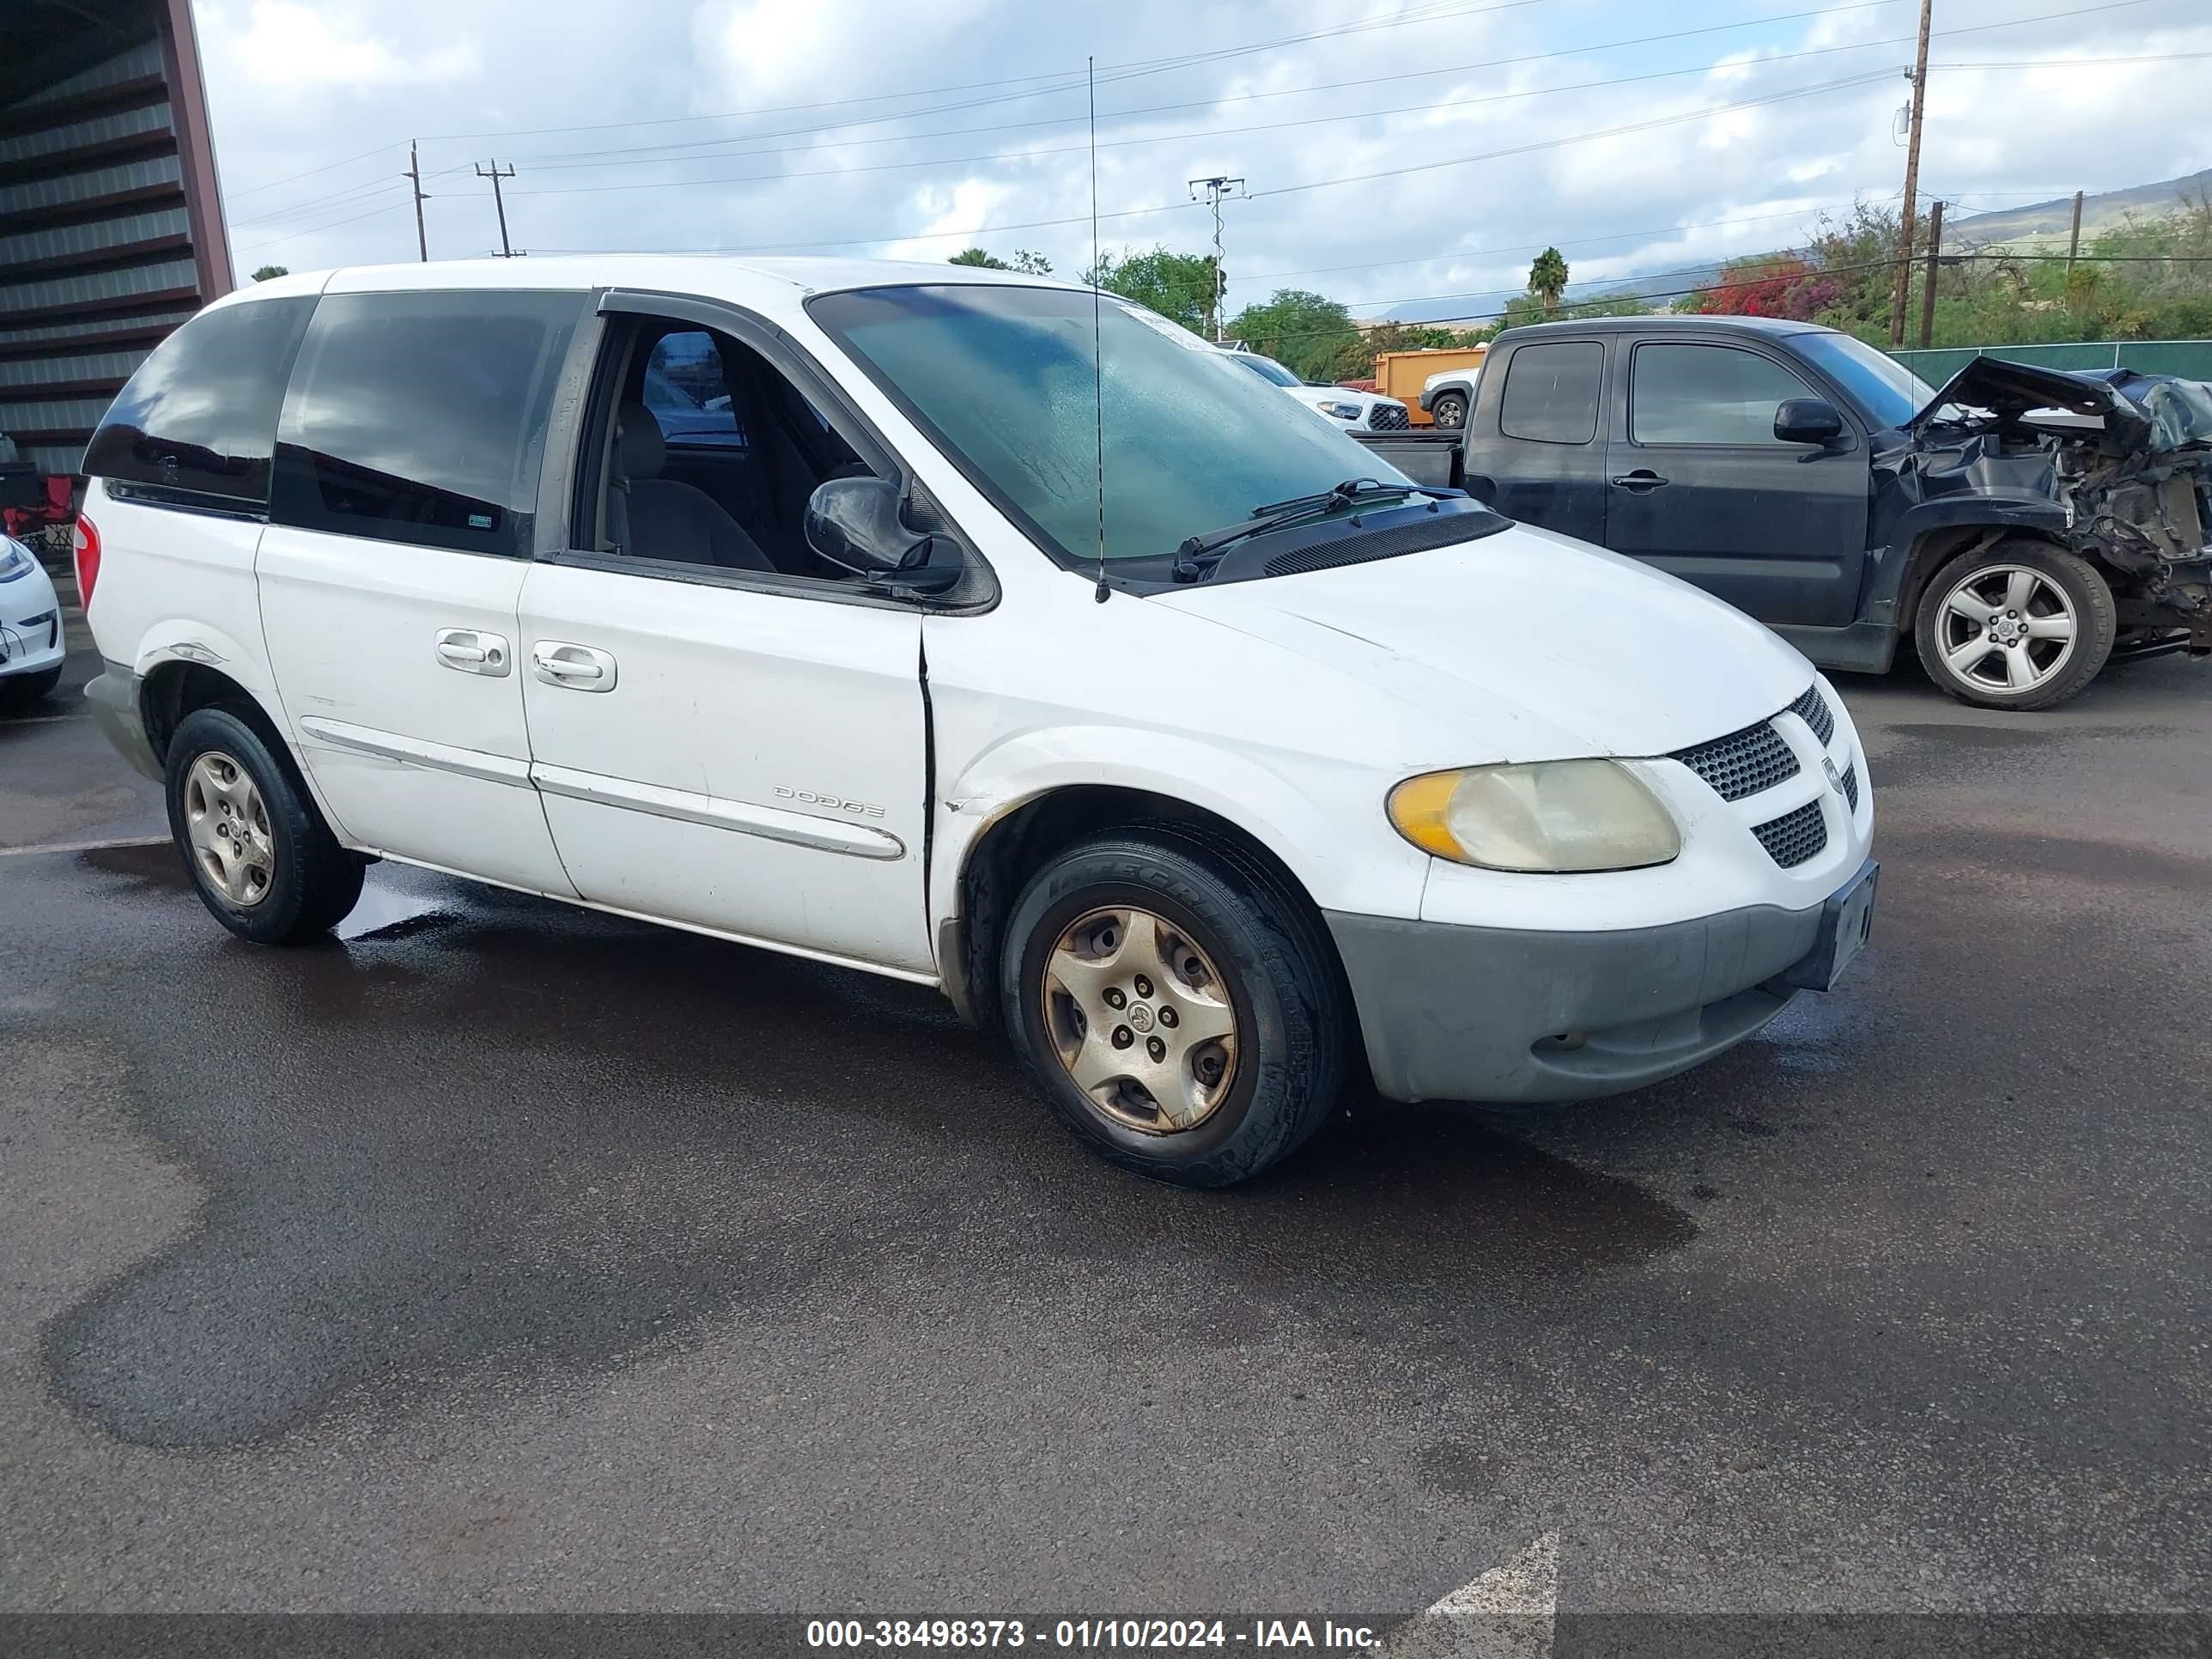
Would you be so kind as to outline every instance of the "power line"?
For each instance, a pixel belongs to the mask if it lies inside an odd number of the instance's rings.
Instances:
[[[764,182],[943,167],[1009,163],[1085,152],[1085,145],[1068,145],[834,167],[696,179],[635,180],[597,185],[555,186],[523,192],[536,195],[617,192],[632,191],[680,189],[738,183]],[[1429,111],[1436,106],[1419,104],[1304,118],[1240,127],[1211,127],[1109,141],[1099,148],[1127,147],[1235,136]],[[1701,65],[1558,86],[1530,88],[1454,100],[1456,107],[1611,88],[1657,80],[1710,74],[1710,66]],[[1911,41],[1909,36],[1841,47],[1820,48],[1796,53],[1778,54],[1759,60],[1762,64]],[[910,143],[918,138],[1059,123],[1010,123],[996,126],[850,141],[855,143]],[[558,173],[590,167],[647,165],[719,157],[670,158],[636,161],[580,162],[546,167],[538,170]],[[2000,27],[2076,14],[2057,13],[1989,27]],[[2032,67],[2074,60],[2027,60],[2021,66]],[[745,154],[768,155],[787,152],[769,150]],[[2119,4],[2142,3],[2143,0],[2117,0]],[[815,147],[795,147],[815,154]],[[1974,67],[1999,68],[2006,65],[1989,64]],[[1163,109],[1189,106],[1163,106]]]
[[[1109,82],[1134,79],[1332,38],[1546,3],[1546,0],[1485,0],[1485,3],[1426,6],[1381,19],[1370,19],[1238,46],[1108,66],[1103,79]],[[971,90],[1038,80],[1055,80],[1059,83],[942,107],[973,107],[1080,88],[1086,84],[1083,75],[1071,70],[1047,72],[952,86],[686,117],[431,136],[434,142],[564,132],[615,130],[713,120],[744,119],[763,114],[844,106],[951,91]],[[926,109],[903,112],[874,119],[892,121],[933,112]]]
[[[1794,21],[1901,3],[1898,0],[1855,0],[1855,3],[1565,49],[1377,76],[1110,111],[1109,120],[1266,99],[1302,95],[1437,75],[1465,73],[1668,41],[1761,23]],[[753,149],[717,149],[712,154],[644,155],[647,149],[708,150],[708,147],[747,144],[786,134],[760,133],[670,145],[648,145],[523,157],[538,171],[555,172],[610,167],[635,166],[817,151],[826,146],[805,144]],[[835,147],[911,143],[928,138],[1069,125],[1073,118],[1042,118],[838,140]],[[1457,106],[1624,84],[1634,80],[1711,74],[1715,65],[1701,64],[1634,76],[1533,88],[1453,101]],[[2105,3],[1938,32],[1938,38],[1951,38],[2134,7],[2148,0],[2109,0]],[[1749,67],[1915,42],[1911,34],[1761,56],[1745,64]],[[1121,143],[1158,142],[1182,137],[1224,136],[1304,124],[1287,121],[1273,126],[1202,129],[1194,133],[1118,141]],[[1307,118],[1313,123],[1434,108],[1431,103]],[[797,130],[803,135],[839,131],[834,126]],[[972,158],[942,158],[942,164],[953,165]]]
[[[1709,106],[1648,121],[1536,141],[1497,151],[1443,159],[1375,173],[1311,181],[1252,193],[1255,199],[1458,166],[1707,118],[1711,116],[1856,87],[1887,76],[1886,70],[1726,104]],[[681,251],[765,252],[868,246],[884,241],[949,239],[1085,222],[1083,216],[961,228],[893,233],[872,237],[823,240],[757,245],[748,249]],[[1186,201],[1101,213],[1100,219],[1128,218],[1185,210],[1195,204]],[[565,193],[659,187],[652,185],[569,188]],[[763,181],[757,174],[743,179],[683,181],[684,185]],[[783,174],[783,178],[811,175]]]
[[[271,246],[356,222],[397,210],[405,204],[400,200],[393,200],[360,214],[309,229],[293,231],[237,245],[240,251]]]
[[[258,185],[223,192],[228,198],[234,199],[358,162],[382,154],[397,147],[396,141],[385,143],[356,155]]]
[[[1902,0],[1852,0],[1851,3],[1565,49],[1345,81],[1182,101],[1108,112],[1109,120],[1227,104],[1319,93],[1402,80],[1470,72],[1663,42],[1708,33],[1900,3]],[[716,159],[715,155],[666,155],[634,160],[586,160],[591,157],[641,157],[647,150],[705,150],[714,146],[750,144],[764,138],[835,132],[848,125],[874,125],[930,112],[915,110],[868,122],[792,130],[789,133],[754,133],[680,143],[633,146],[602,150],[555,153],[522,158],[539,171],[563,171],[580,168]],[[918,139],[1079,124],[1069,116],[840,140],[840,146],[910,143]],[[1771,55],[1756,61],[1762,64],[1835,52],[1863,50],[1911,40],[1910,36],[1814,49],[1806,52]],[[821,145],[799,145],[757,150],[729,151],[732,155],[769,155],[821,149]],[[2042,20],[2030,17],[1979,27],[2007,27]],[[1669,74],[1711,73],[1711,65],[1698,65]],[[2117,5],[2144,4],[2147,0],[2114,0]],[[1505,96],[1571,88],[1537,88]]]

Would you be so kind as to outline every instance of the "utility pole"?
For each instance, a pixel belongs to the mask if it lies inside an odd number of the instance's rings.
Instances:
[[[410,168],[401,176],[410,180],[413,194],[413,203],[418,235],[418,254],[421,260],[427,263],[427,244],[422,207],[425,195],[422,189],[416,141],[410,139]]]
[[[1919,347],[1924,350],[1930,347],[1936,295],[1944,206],[1940,198],[1932,204],[1930,229],[1926,261],[1919,333]]]
[[[1890,337],[1893,346],[1903,343],[1911,262],[1917,178],[1926,94],[1926,77],[1933,0],[1921,0],[1915,68],[1909,77],[1912,87],[1907,161],[1903,196],[1899,255],[1894,289]]]
[[[1248,194],[1243,177],[1215,176],[1188,180],[1191,200],[1199,200],[1201,189],[1212,212],[1214,233],[1214,290],[1212,304],[1213,331],[1217,344],[1224,339],[1225,319],[1225,271],[1224,268],[1224,224],[1221,205],[1224,199]]]
[[[502,171],[494,157],[489,169],[483,164],[477,164],[474,169],[477,176],[491,179],[501,235],[502,258],[514,258],[509,240],[501,190],[501,179],[515,176],[512,163]]]
[[[2066,289],[2068,309],[2071,309],[2073,296],[2073,279],[2077,256],[2084,203],[2084,191],[2077,190],[2074,197],[2066,271]]]

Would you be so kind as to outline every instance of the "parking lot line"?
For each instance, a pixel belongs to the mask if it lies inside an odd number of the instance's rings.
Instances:
[[[0,848],[0,858],[40,854],[64,854],[167,844],[172,838],[167,836],[139,836],[105,839],[40,844],[11,848]]]

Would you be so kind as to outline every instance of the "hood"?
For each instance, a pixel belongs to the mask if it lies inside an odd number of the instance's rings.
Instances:
[[[1274,644],[1376,688],[1463,731],[1468,740],[1464,763],[1577,757],[1657,756],[1730,732],[1778,712],[1802,692],[1813,672],[1804,657],[1748,617],[1681,581],[1565,537],[1518,525],[1480,539],[1443,549],[1301,574],[1196,586],[1152,599]]]
[[[2212,449],[2212,383],[2161,374],[2143,374],[2123,367],[2095,372],[2092,377],[2104,382],[2143,411],[2150,424],[2148,442],[2152,450],[2163,453],[2190,449]]]
[[[2129,447],[2139,447],[2151,430],[2146,414],[2108,381],[2089,374],[2041,368],[1989,356],[1977,356],[1958,371],[1905,425],[1916,435],[1938,422],[1937,414],[1949,404],[1990,411],[2000,426],[2019,426],[2033,411],[2056,409],[2077,416],[2103,417],[2105,431]]]

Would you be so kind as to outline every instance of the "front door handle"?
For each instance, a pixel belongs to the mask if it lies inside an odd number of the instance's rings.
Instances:
[[[556,641],[540,641],[532,647],[533,672],[543,683],[582,691],[604,692],[614,690],[617,677],[617,660],[608,653],[579,644]]]
[[[437,633],[434,650],[441,665],[460,672],[494,677],[505,677],[511,669],[511,654],[507,639],[493,634],[466,629],[447,629]]]
[[[1670,482],[1667,477],[1658,475],[1648,469],[1638,469],[1629,473],[1612,478],[1611,482],[1614,486],[1635,491],[1646,491],[1664,486]]]

